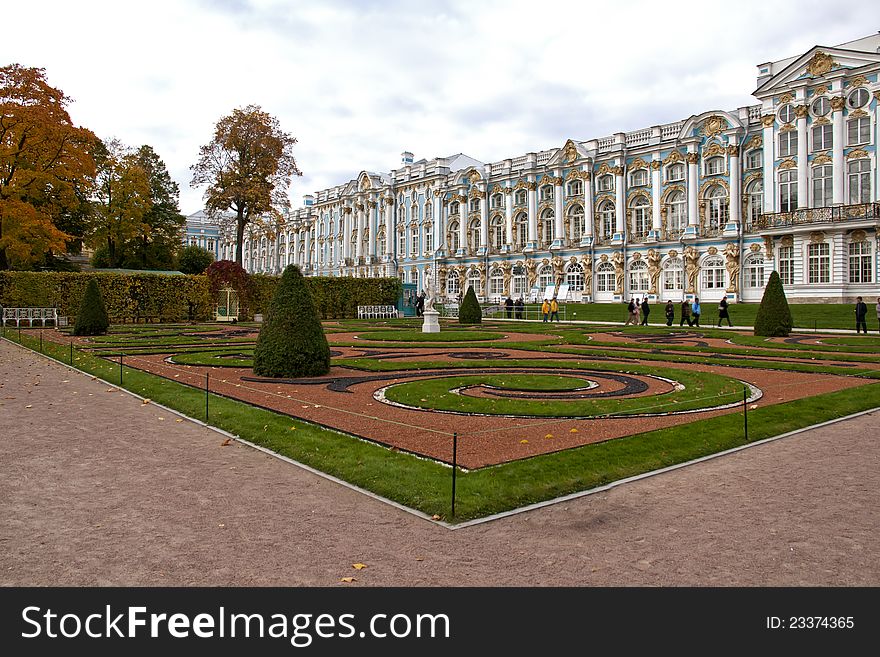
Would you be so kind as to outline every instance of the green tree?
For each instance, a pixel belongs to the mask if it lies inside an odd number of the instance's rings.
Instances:
[[[99,288],[95,279],[93,277],[88,284],[77,315],[73,334],[79,336],[97,335],[106,333],[109,326],[109,320],[105,305]]]
[[[72,237],[60,227],[65,212],[72,211],[81,203],[76,192],[77,184],[88,184],[96,168],[91,154],[96,138],[89,130],[74,126],[66,108],[70,101],[62,91],[47,84],[44,68],[28,68],[15,64],[0,68],[0,270],[13,268],[26,269],[43,260],[47,253],[62,253],[65,249],[65,242]]]
[[[249,224],[268,217],[275,221],[281,220],[290,205],[288,194],[291,175],[303,175],[298,168],[292,152],[296,139],[281,130],[279,121],[254,104],[235,110],[216,124],[213,137],[209,143],[201,147],[199,161],[191,167],[193,171],[192,187],[207,185],[204,198],[208,215],[225,218],[229,212],[233,213],[236,232],[236,262],[241,265],[244,231]]]
[[[195,245],[191,245],[184,248],[180,253],[178,261],[178,270],[186,274],[202,274],[214,261],[214,257],[211,252],[201,247]]]
[[[125,249],[130,255],[128,265],[144,269],[171,269],[177,252],[180,248],[186,217],[179,212],[179,188],[168,173],[165,163],[149,145],[143,145],[135,152],[135,159],[138,165],[146,174],[150,190],[150,208],[143,214],[140,236],[132,241],[131,248]]]
[[[791,313],[779,274],[774,270],[770,276],[757,312],[754,324],[754,335],[759,336],[788,336],[792,329],[793,323]]]
[[[459,309],[459,323],[468,325],[481,324],[482,320],[482,311],[476,295],[472,286],[469,286],[464,298]]]
[[[285,270],[279,282],[258,337],[254,352],[254,373],[261,376],[284,377],[318,376],[328,373],[330,366],[330,349],[305,279],[296,265],[290,265]]]

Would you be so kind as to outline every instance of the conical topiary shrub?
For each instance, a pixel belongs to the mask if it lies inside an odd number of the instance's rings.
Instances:
[[[285,269],[268,309],[255,346],[253,372],[259,376],[276,377],[292,377],[315,376],[326,374],[330,367],[330,350],[306,282],[298,267],[291,265]]]
[[[481,324],[482,316],[482,311],[472,286],[469,286],[464,298],[459,309],[459,323],[468,325]]]
[[[766,286],[754,323],[754,336],[788,336],[792,329],[793,324],[790,310],[779,274],[773,270]]]
[[[106,333],[110,323],[102,296],[96,281],[93,277],[88,284],[77,315],[73,333],[78,336],[98,335]]]

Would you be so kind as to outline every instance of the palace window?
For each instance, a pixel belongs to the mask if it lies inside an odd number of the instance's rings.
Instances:
[[[565,281],[568,284],[571,291],[578,292],[584,290],[584,276],[583,267],[577,263],[572,263],[567,270]]]
[[[474,198],[470,200],[469,209],[470,207],[470,212],[480,212],[480,198]]]
[[[528,221],[526,213],[519,213],[514,220],[515,238],[517,249],[521,250],[526,246],[528,239]]]
[[[597,183],[597,190],[605,192],[614,190],[614,177],[611,175],[603,175],[598,178]]]
[[[543,201],[553,200],[554,196],[554,190],[552,185],[545,185],[540,188],[540,200]]]
[[[761,180],[754,180],[746,187],[747,201],[747,224],[750,228],[755,225],[763,210],[763,184]]]
[[[847,99],[847,105],[852,109],[861,108],[869,102],[870,96],[869,92],[863,88],[859,88],[852,92]]]
[[[499,208],[503,207],[503,198],[501,194],[494,194],[491,198],[491,208]]]
[[[823,242],[821,243],[811,243],[808,247],[808,283],[830,283],[830,247],[828,243]]]
[[[419,231],[417,226],[413,226],[411,229],[410,238],[410,249],[411,257],[416,258],[419,254]]]
[[[424,217],[424,221],[431,221],[433,218],[433,204],[429,202],[425,204]]]
[[[647,234],[650,229],[651,218],[650,215],[650,205],[648,199],[643,196],[638,196],[633,201],[631,205],[632,237],[635,239],[643,239]]]
[[[813,167],[813,207],[827,207],[831,205],[832,201],[832,190],[833,186],[832,167],[831,165]]]
[[[527,290],[527,278],[525,269],[523,265],[515,265],[512,270],[512,295],[515,297],[521,297],[525,295]]]
[[[514,195],[514,201],[515,205],[525,205],[527,201],[527,194],[526,190],[517,190]]]
[[[405,206],[402,205],[398,207],[397,216],[397,220],[399,225],[405,224],[406,216]]]
[[[764,259],[762,255],[754,254],[748,257],[746,261],[745,272],[745,281],[746,287],[753,288],[763,288],[765,283],[764,276]]]
[[[434,249],[433,240],[433,233],[431,224],[427,224],[425,227],[425,251],[426,255],[431,255]]]
[[[610,240],[613,235],[615,224],[615,207],[613,201],[605,201],[600,205],[598,215],[599,219],[597,229],[599,239],[604,240]]]
[[[813,151],[818,151],[831,149],[833,144],[833,125],[821,125],[812,127]]]
[[[631,177],[631,186],[635,187],[644,186],[648,185],[648,177],[647,170],[643,169],[639,169],[632,172]]]
[[[645,293],[649,290],[650,284],[648,272],[648,266],[646,262],[642,260],[635,260],[630,266],[630,292],[635,293]]]
[[[726,271],[724,265],[724,259],[720,256],[710,256],[703,261],[702,270],[702,283],[701,287],[703,290],[722,289],[726,287]]]
[[[780,204],[780,212],[791,212],[797,209],[798,203],[797,172],[792,169],[779,172]]]
[[[681,163],[676,163],[666,167],[666,181],[669,182],[682,181],[685,177],[685,166]]]
[[[596,276],[597,292],[613,292],[615,288],[615,270],[613,264],[609,262],[601,262],[596,269]]]
[[[468,247],[472,253],[476,252],[480,245],[480,221],[476,219],[469,224],[467,236],[468,240]]]
[[[567,186],[567,196],[572,197],[579,196],[583,194],[583,184],[581,180],[576,179],[569,182]]]
[[[686,210],[687,203],[684,192],[679,191],[675,191],[668,196],[667,205],[667,237],[677,237],[684,229],[687,221]]]
[[[747,152],[745,159],[746,169],[750,170],[753,169],[760,169],[763,165],[763,151],[760,149],[754,149]]]
[[[573,238],[575,241],[579,241],[585,231],[585,216],[583,208],[580,204],[573,204],[569,210],[569,219],[571,223]]]
[[[406,252],[406,233],[402,230],[398,232],[398,246],[397,251],[398,257],[403,258]]]
[[[795,113],[794,109],[792,105],[788,104],[783,106],[779,109],[778,114],[779,118],[782,123],[791,123],[795,117]]]
[[[448,237],[450,254],[457,252],[460,248],[459,222],[455,221],[449,224],[448,231]]]
[[[778,272],[783,285],[794,285],[794,259],[793,246],[780,246],[778,249]]]
[[[867,117],[862,117],[849,120],[847,123],[848,144],[849,146],[868,143],[870,140],[870,119]]]
[[[554,284],[554,279],[553,266],[549,264],[543,266],[539,272],[538,283],[539,289],[543,292],[548,287]]]
[[[490,242],[492,247],[497,250],[500,250],[504,244],[504,237],[505,229],[503,217],[495,215],[491,220],[489,231],[490,231]]]
[[[868,203],[871,199],[871,183],[870,178],[871,170],[870,161],[866,159],[848,162],[848,169],[849,199],[850,204]]]
[[[489,278],[490,294],[495,295],[502,295],[504,292],[504,280],[501,268],[496,267],[491,270]]]
[[[724,173],[724,158],[720,157],[711,157],[705,161],[705,175],[718,175]]]
[[[473,289],[477,296],[482,296],[483,292],[481,282],[480,272],[477,269],[473,268],[467,272],[467,286]]]
[[[729,220],[729,203],[726,190],[719,186],[714,186],[708,190],[707,198],[708,212],[708,229],[711,231],[720,231]]]
[[[381,228],[377,235],[377,250],[379,254],[384,255],[386,251],[386,247],[387,245],[385,229]]]
[[[873,279],[872,273],[873,265],[871,254],[871,245],[869,241],[849,242],[849,283],[871,283]]]
[[[550,244],[554,239],[554,229],[555,219],[553,210],[548,208],[543,211],[541,217],[541,223],[543,231],[543,244],[546,246]]]
[[[831,110],[830,102],[827,97],[820,97],[813,101],[811,107],[812,111],[815,116],[819,117],[827,115]]]
[[[460,215],[460,205],[457,201],[449,204],[449,213],[451,216]]]
[[[662,267],[663,271],[663,288],[665,292],[680,292],[683,288],[683,276],[684,270],[682,258],[674,257],[676,258],[669,258],[664,262]]]
[[[795,130],[790,130],[779,135],[779,144],[780,156],[783,157],[793,156],[797,154],[798,146],[798,132]]]
[[[446,289],[447,295],[455,297],[459,294],[461,290],[459,277],[458,273],[454,271],[450,271],[447,276],[446,283]]]

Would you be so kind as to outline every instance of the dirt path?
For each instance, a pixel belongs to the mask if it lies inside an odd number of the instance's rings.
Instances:
[[[572,501],[470,528],[449,531],[236,443],[223,448],[219,435],[175,416],[8,343],[0,340],[0,585],[337,585],[342,577],[355,576],[354,586],[431,585],[880,585],[880,413],[875,413]],[[356,573],[351,564],[361,562],[369,567]]]

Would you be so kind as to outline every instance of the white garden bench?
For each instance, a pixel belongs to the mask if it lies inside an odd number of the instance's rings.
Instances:
[[[375,319],[380,318],[385,319],[398,317],[398,312],[396,306],[392,305],[366,305],[357,307],[358,313],[358,319]]]
[[[22,326],[22,322],[28,321],[27,326],[31,327],[35,326],[35,322],[39,322],[41,327],[45,327],[49,321],[55,327],[59,326],[59,319],[57,308],[42,308],[36,307],[14,308],[4,307],[2,310],[2,321],[5,326],[13,325],[17,327]]]

